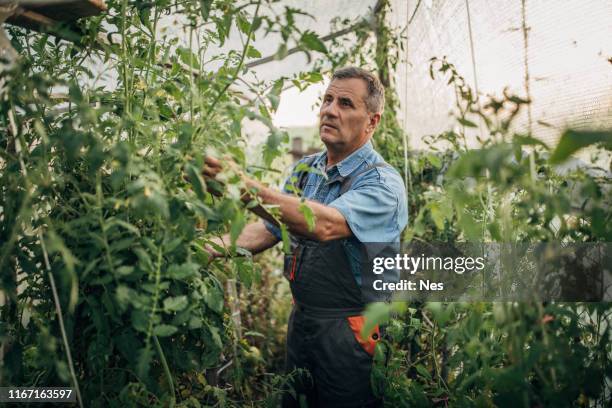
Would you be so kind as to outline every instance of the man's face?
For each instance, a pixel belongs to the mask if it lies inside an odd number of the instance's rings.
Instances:
[[[325,92],[320,110],[320,138],[328,148],[334,148],[338,150],[351,151],[365,142],[373,129],[371,121],[372,114],[368,112],[365,102],[367,94],[367,86],[364,80],[357,78],[337,79],[332,81]]]

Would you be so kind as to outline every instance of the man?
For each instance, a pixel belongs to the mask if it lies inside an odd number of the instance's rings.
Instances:
[[[301,165],[287,181],[281,193],[243,175],[244,183],[264,204],[278,205],[281,221],[287,226],[292,238],[292,252],[285,258],[285,275],[290,281],[294,304],[289,323],[287,343],[287,370],[295,374],[292,385],[297,395],[287,393],[282,406],[300,406],[300,399],[305,399],[309,406],[351,407],[378,406],[380,402],[373,393],[370,381],[374,348],[380,336],[378,328],[365,340],[360,333],[364,322],[362,314],[367,300],[361,287],[365,269],[363,243],[397,243],[407,222],[406,190],[398,172],[386,164],[373,148],[370,139],[380,121],[384,103],[384,90],[377,77],[360,68],[348,67],[336,70],[324,95],[320,113],[320,137],[327,150],[300,160],[317,171],[299,171]],[[262,213],[260,208],[258,213],[268,220],[247,225],[237,240],[237,245],[256,253],[275,245],[281,238],[280,230],[273,220]],[[218,160],[207,158],[204,174],[213,179],[223,168]],[[304,198],[315,219],[314,229],[310,227],[300,207]],[[228,245],[229,237],[225,235],[223,244]],[[298,191],[303,198],[288,193]]]

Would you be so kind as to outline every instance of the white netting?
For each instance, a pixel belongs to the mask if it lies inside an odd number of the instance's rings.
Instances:
[[[403,106],[401,114],[413,147],[423,147],[422,136],[450,129],[454,120],[449,115],[455,100],[453,91],[442,78],[432,81],[429,75],[429,58],[446,56],[457,68],[471,86],[477,85],[480,93],[499,95],[505,86],[520,96],[526,96],[526,66],[529,74],[529,92],[533,102],[531,107],[532,131],[546,142],[554,142],[565,127],[588,129],[612,127],[612,65],[609,60],[612,55],[612,2],[603,0],[559,2],[555,1],[531,0],[509,2],[478,0],[458,1],[413,0],[409,1],[395,0],[392,5],[397,12],[392,15],[392,24],[399,26],[407,26],[406,61],[399,71],[397,79],[399,95]],[[528,129],[528,115],[526,110],[518,119],[517,127]],[[525,48],[523,21],[527,29],[527,48]],[[470,25],[473,51],[470,45]]]

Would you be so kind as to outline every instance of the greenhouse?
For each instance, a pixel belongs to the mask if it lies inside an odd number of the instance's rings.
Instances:
[[[567,1],[533,0],[198,0],[0,0],[0,406],[173,407],[609,407],[612,401],[612,41],[612,3],[608,0]]]

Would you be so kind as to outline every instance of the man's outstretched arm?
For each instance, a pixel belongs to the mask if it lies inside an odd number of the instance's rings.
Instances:
[[[279,206],[281,222],[286,224],[291,232],[314,240],[323,242],[351,236],[352,233],[343,214],[335,208],[310,200],[305,200],[305,204],[309,207],[314,216],[315,226],[311,232],[307,221],[300,209],[302,202],[300,198],[280,192],[248,177],[244,173],[240,172],[241,177],[249,190],[254,191],[264,204]],[[207,156],[204,171],[205,176],[214,179],[223,169],[221,161]],[[251,209],[255,214],[268,221],[277,223],[262,206],[256,206]],[[253,199],[249,194],[243,194],[243,200],[246,204]]]
[[[247,224],[239,236],[236,242],[237,246],[248,250],[254,254],[261,252],[275,245],[279,240],[267,229],[262,221]],[[213,239],[214,243],[222,247],[227,248],[231,245],[229,234],[226,234],[219,238]],[[223,255],[209,247],[209,250],[215,257]]]
[[[314,227],[311,231],[306,219],[300,209],[302,202],[300,198],[287,194],[283,193],[252,180],[246,180],[247,185],[257,191],[257,195],[264,204],[278,205],[281,216],[281,221],[285,223],[290,231],[300,235],[314,240],[323,242],[347,237],[351,235],[351,231],[344,216],[335,208],[310,200],[305,200],[304,204],[308,206],[313,213],[315,221]]]

